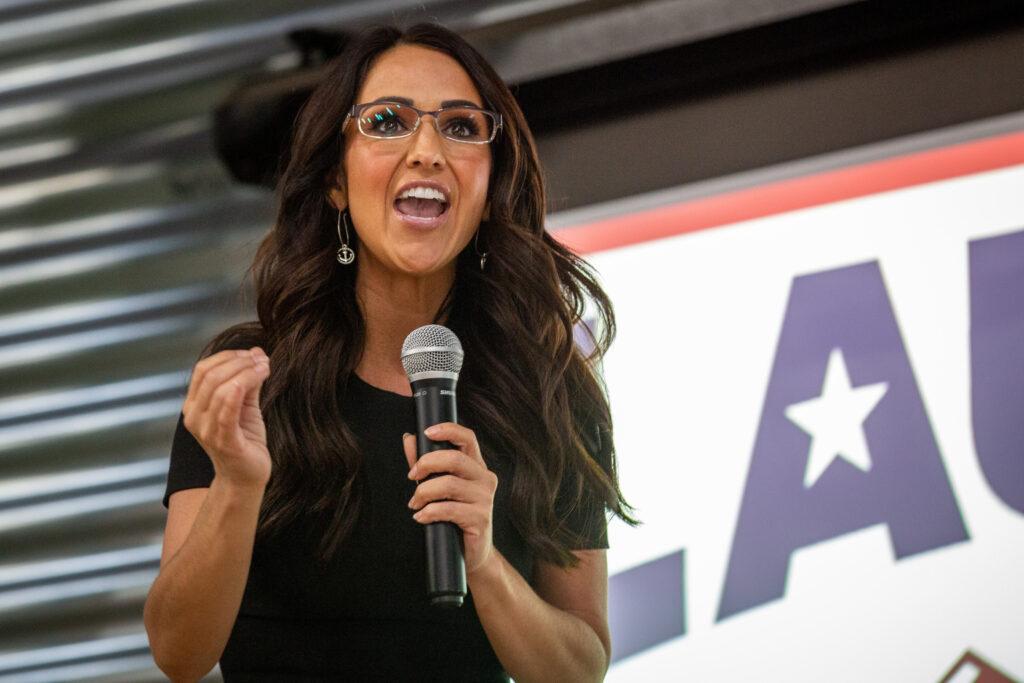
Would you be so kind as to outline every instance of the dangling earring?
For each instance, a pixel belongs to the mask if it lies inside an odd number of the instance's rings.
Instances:
[[[480,268],[483,272],[485,265],[488,254],[488,252],[480,253],[478,244],[479,234],[480,231],[478,227],[475,238],[474,242],[476,254],[481,257],[480,260]]]
[[[341,245],[337,252],[337,259],[339,263],[346,265],[351,264],[355,258],[355,253],[347,244],[349,238],[348,233],[348,227],[349,223],[347,209],[345,212],[345,239],[341,238],[341,230],[342,210],[338,211],[338,234]]]

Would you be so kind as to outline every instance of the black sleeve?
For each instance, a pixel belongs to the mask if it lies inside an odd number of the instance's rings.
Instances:
[[[168,476],[163,503],[164,507],[168,508],[170,495],[179,490],[201,487],[209,487],[214,477],[214,468],[208,455],[199,443],[183,424],[183,414],[179,414],[171,448]]]
[[[567,524],[573,532],[582,536],[582,542],[573,549],[609,549],[605,503],[597,497],[584,480],[584,488],[579,505],[568,511]],[[584,432],[583,439],[588,450],[606,474],[611,472],[611,460],[613,449],[613,444],[610,432],[599,429],[598,425],[592,423]],[[561,517],[573,502],[575,482],[573,478],[565,478],[560,488],[555,507]]]

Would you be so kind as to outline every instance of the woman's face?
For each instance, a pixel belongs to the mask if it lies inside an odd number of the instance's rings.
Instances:
[[[398,139],[372,139],[359,132],[356,121],[350,118],[346,124],[343,165],[345,186],[329,192],[336,207],[348,207],[360,241],[359,256],[362,268],[379,266],[391,271],[424,276],[454,266],[454,259],[472,238],[484,214],[492,160],[490,145],[461,143],[442,138],[431,116],[424,116],[414,134]],[[404,97],[421,110],[437,110],[445,100],[465,100],[486,107],[471,79],[458,62],[446,54],[423,46],[399,45],[378,56],[357,95],[356,103],[365,103],[381,98]],[[449,202],[441,225],[426,228],[404,221],[395,204],[402,186],[418,180],[432,180],[444,186]]]

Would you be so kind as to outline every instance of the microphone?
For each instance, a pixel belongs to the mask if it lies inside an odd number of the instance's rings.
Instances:
[[[417,459],[432,451],[456,449],[449,441],[434,441],[425,436],[424,431],[427,427],[443,422],[457,422],[456,397],[456,384],[463,361],[463,350],[458,338],[452,331],[442,325],[430,324],[415,329],[406,338],[402,346],[401,359],[412,388],[417,420]],[[425,524],[428,595],[432,604],[444,607],[461,607],[467,590],[466,583],[462,529],[453,522],[439,521]],[[445,474],[435,472],[426,478],[432,479]]]

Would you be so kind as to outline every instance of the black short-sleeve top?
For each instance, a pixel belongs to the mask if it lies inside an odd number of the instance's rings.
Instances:
[[[413,398],[372,386],[352,373],[342,403],[346,420],[363,450],[368,496],[356,526],[326,570],[313,560],[318,536],[316,529],[297,529],[265,543],[257,538],[242,603],[219,666],[226,681],[381,680],[509,681],[486,636],[469,592],[461,608],[445,609],[431,605],[427,598],[424,531],[407,506],[417,483],[407,478],[408,466],[401,446],[402,433],[417,431]],[[179,418],[172,444],[164,507],[172,493],[183,489],[209,486],[214,476],[211,460]],[[499,481],[492,512],[492,537],[495,547],[528,582],[532,580],[534,559],[509,517],[508,487],[502,487],[503,471],[495,469]],[[572,528],[588,536],[580,548],[609,548],[603,505],[580,506],[569,518]],[[595,456],[607,472],[611,442],[594,440]]]

